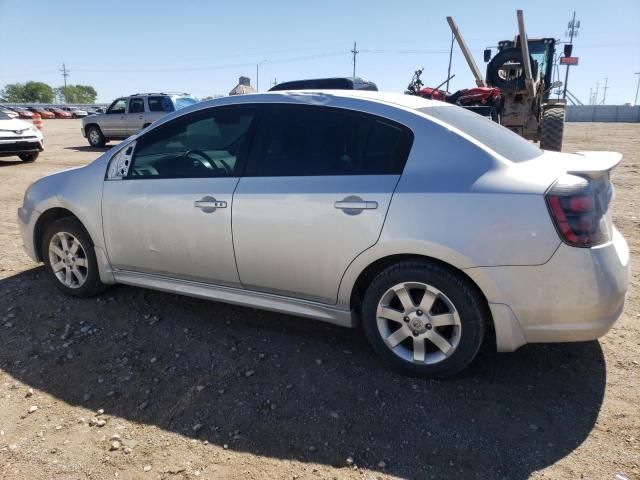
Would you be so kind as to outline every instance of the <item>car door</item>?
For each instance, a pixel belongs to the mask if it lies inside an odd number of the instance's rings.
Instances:
[[[128,107],[124,122],[125,126],[126,134],[128,136],[138,133],[142,129],[146,122],[145,117],[145,111],[144,98],[140,97],[131,97],[128,101]]]
[[[411,131],[403,126],[381,118],[345,110],[316,106],[275,105],[265,108],[245,175],[241,179],[234,195],[233,230],[236,259],[241,282],[248,289],[307,299],[329,304],[335,304],[340,280],[349,263],[365,250],[375,244],[380,234],[391,197],[403,169],[413,138]]]
[[[119,151],[111,161],[103,189],[102,212],[105,241],[110,260],[115,269],[230,286],[240,286],[234,258],[231,229],[232,196],[249,149],[256,109],[247,105],[208,109],[179,117],[150,131]]]
[[[126,130],[124,125],[124,121],[126,113],[126,98],[119,98],[113,102],[99,120],[99,125],[104,136],[108,138],[122,138],[126,137]]]

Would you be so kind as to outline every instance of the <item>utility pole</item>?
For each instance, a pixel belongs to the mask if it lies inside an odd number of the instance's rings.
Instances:
[[[608,77],[606,77],[605,80],[605,84],[603,88],[604,92],[603,94],[603,98],[601,104],[603,104],[604,105],[606,100],[607,90],[611,87],[608,87]]]
[[[351,51],[352,55],[353,54],[352,64],[353,62],[353,78],[355,78],[356,74],[356,56],[359,52],[356,47],[358,45],[357,44],[354,40],[354,45],[352,50]]]
[[[276,86],[277,84],[277,77],[274,77],[273,81],[272,86]]]
[[[452,30],[451,43],[450,50],[448,67],[447,76],[446,86],[445,91],[449,92],[449,84],[451,73],[452,57],[453,49],[455,38],[453,31]]]
[[[597,82],[596,85],[596,90],[594,96],[595,96],[594,101],[594,105],[596,105],[598,104],[599,88],[599,82]]]
[[[568,23],[568,27],[567,36],[569,36],[569,44],[572,45],[573,43],[573,38],[578,35],[578,31],[577,31],[580,26],[580,21],[576,21],[576,13],[574,10],[573,15],[573,19]],[[568,77],[569,75],[569,65],[567,65],[566,70],[563,95],[563,99],[566,98]]]
[[[66,69],[66,66],[64,62],[61,69],[59,70],[62,74],[64,82],[64,91],[65,103],[67,103],[68,102],[67,97],[68,99],[67,92],[67,78],[70,74],[70,71]]]
[[[636,75],[638,75],[638,82],[636,90],[635,98],[634,102],[634,106],[637,105],[638,105],[638,95],[640,88],[640,72],[635,72]]]
[[[592,105],[593,103],[593,88],[590,88],[589,97],[589,105]]]

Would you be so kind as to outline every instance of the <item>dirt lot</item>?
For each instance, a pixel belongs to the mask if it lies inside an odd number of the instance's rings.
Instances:
[[[610,333],[598,342],[561,345],[529,345],[512,354],[497,354],[486,349],[464,374],[447,382],[411,380],[386,371],[366,344],[360,330],[348,330],[297,318],[123,286],[115,287],[96,300],[75,300],[61,296],[23,252],[15,215],[26,187],[39,176],[92,161],[100,152],[87,146],[79,131],[79,120],[45,120],[46,150],[34,165],[0,159],[0,479],[207,478],[259,479],[304,478],[482,478],[586,478],[591,479],[640,478],[640,275],[635,271],[625,313]],[[614,220],[628,240],[636,266],[640,261],[640,124],[583,124],[568,124],[565,150],[598,149],[622,151],[626,159],[613,175],[617,190],[614,208]]]

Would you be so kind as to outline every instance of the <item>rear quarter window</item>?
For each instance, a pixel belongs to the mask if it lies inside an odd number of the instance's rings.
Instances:
[[[542,155],[543,151],[538,148],[532,143],[526,140],[510,130],[478,114],[460,107],[450,106],[418,108],[420,112],[449,124],[477,140],[500,155],[513,162],[523,162]]]

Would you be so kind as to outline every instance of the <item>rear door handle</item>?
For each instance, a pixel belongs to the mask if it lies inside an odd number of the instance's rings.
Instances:
[[[375,201],[366,201],[362,200],[358,201],[351,201],[344,200],[340,201],[336,201],[334,205],[335,209],[350,210],[354,210],[377,209],[379,204]]]
[[[194,207],[202,209],[202,211],[206,213],[210,213],[214,211],[219,208],[227,208],[227,201],[219,201],[210,196],[206,196],[201,199],[194,202]]]

